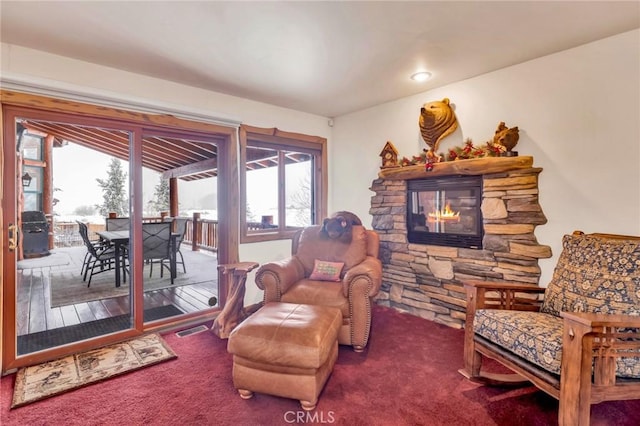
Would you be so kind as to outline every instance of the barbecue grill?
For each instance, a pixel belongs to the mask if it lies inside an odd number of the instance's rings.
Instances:
[[[49,225],[43,211],[24,211],[22,215],[23,252],[24,258],[40,257],[49,255],[48,244]]]

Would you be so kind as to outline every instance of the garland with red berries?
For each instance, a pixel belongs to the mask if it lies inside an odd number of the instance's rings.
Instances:
[[[403,157],[400,161],[400,166],[407,166],[421,164],[425,164],[425,169],[430,172],[433,168],[433,164],[442,161],[451,161],[489,157],[498,157],[507,149],[502,145],[487,141],[484,146],[478,147],[474,146],[472,140],[468,138],[462,147],[458,147],[450,148],[446,157],[442,155],[436,156],[425,150],[417,156],[412,156],[412,158]]]

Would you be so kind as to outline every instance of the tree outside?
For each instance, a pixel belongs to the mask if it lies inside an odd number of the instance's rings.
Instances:
[[[121,161],[116,158],[112,158],[107,171],[107,179],[95,178],[103,193],[103,201],[102,205],[95,205],[101,215],[106,216],[111,212],[115,213],[119,216],[127,216],[129,211],[126,194],[125,183],[127,180],[127,176],[122,167]]]
[[[96,206],[88,205],[82,205],[84,206],[79,206],[74,209],[73,214],[83,216],[90,216],[96,213]]]
[[[153,200],[148,202],[148,207],[149,213],[157,215],[163,211],[169,211],[170,205],[170,195],[169,180],[159,177],[159,183],[155,187],[154,195]]]
[[[256,215],[252,210],[251,206],[247,203],[246,212],[246,221],[249,222],[255,222],[259,221]]]
[[[291,185],[291,189],[287,189],[287,224],[289,226],[308,226],[312,224],[312,218],[311,214],[312,210],[313,185],[311,179],[311,169],[312,161],[299,163],[294,166],[300,171],[296,173],[295,184],[287,181],[287,188]],[[289,166],[286,170],[290,170],[292,166]]]

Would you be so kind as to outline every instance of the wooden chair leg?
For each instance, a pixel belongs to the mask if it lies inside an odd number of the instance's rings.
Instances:
[[[243,389],[238,389],[238,391],[240,395],[241,398],[246,400],[247,399],[251,399],[253,396],[253,392],[249,390]]]
[[[301,408],[305,411],[311,411],[315,409],[317,404],[317,398],[316,401],[312,401],[300,400]]]
[[[591,339],[584,337],[591,331],[591,327],[569,321],[565,318],[563,335],[561,377],[558,420],[559,426],[580,425],[589,425],[590,421],[591,397],[591,373],[592,349],[593,345]]]
[[[88,282],[87,287],[90,287],[92,276],[94,275],[94,271],[96,264],[95,266],[95,261],[92,265],[89,276],[89,278]]]
[[[528,380],[516,373],[490,373],[481,371],[483,356],[475,350],[475,344],[473,340],[473,334],[470,338],[465,340],[464,357],[464,368],[458,370],[458,372],[471,381],[482,384],[491,386],[516,387],[524,386],[531,384]]]

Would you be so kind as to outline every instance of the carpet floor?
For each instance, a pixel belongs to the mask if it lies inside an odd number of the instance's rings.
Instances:
[[[0,415],[3,425],[188,425],[252,425],[329,424],[350,426],[459,425],[557,425],[558,402],[532,386],[514,389],[482,386],[468,381],[457,372],[462,365],[463,332],[388,308],[374,306],[371,341],[364,353],[356,353],[347,347],[340,347],[338,359],[314,411],[306,414],[300,410],[298,401],[261,394],[247,400],[241,399],[232,384],[232,356],[226,352],[227,341],[219,339],[211,332],[195,333],[182,338],[171,332],[162,336],[179,358],[172,361],[11,410],[10,406],[14,383],[14,374],[0,378]],[[601,403],[592,407],[592,426],[628,426],[640,424],[640,400]],[[500,366],[490,362],[486,365],[495,372],[504,371]]]

